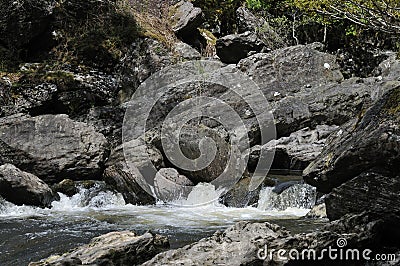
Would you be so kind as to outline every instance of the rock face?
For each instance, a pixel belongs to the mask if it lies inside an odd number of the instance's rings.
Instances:
[[[36,176],[22,171],[10,164],[5,164],[0,167],[0,195],[6,200],[18,205],[30,205],[42,207],[51,207],[51,202],[59,199],[58,194],[53,192],[50,187]]]
[[[341,128],[339,135],[332,137],[327,147],[319,157],[304,172],[304,177],[307,182],[317,187],[319,191],[327,193],[334,188],[359,175],[366,172],[377,172],[389,177],[394,177],[399,173],[400,162],[399,151],[400,147],[399,138],[400,131],[399,126],[399,106],[400,84],[397,82],[388,84],[394,88],[390,90],[369,109],[356,120],[354,120]]]
[[[156,199],[143,189],[143,186],[146,186],[138,176],[133,172],[129,168],[125,160],[123,150],[123,146],[121,145],[114,150],[111,154],[109,159],[106,164],[106,168],[103,175],[103,180],[110,186],[115,190],[123,195],[124,199],[127,204],[141,205],[154,204]],[[162,156],[159,151],[154,148],[153,152],[154,156],[153,162],[154,162],[156,166],[159,161],[161,167],[162,163]]]
[[[244,33],[240,34],[227,35],[217,40],[216,45],[216,52],[221,61],[228,64],[237,63],[242,59],[247,57],[253,53],[257,53],[262,51],[265,45],[260,41],[255,33],[249,31]]]
[[[314,131],[307,128],[294,132],[288,137],[284,137],[277,140],[273,140],[264,145],[263,149],[270,151],[275,150],[274,160],[271,167],[273,169],[302,170],[306,168],[322,151],[327,138],[331,133],[338,129],[338,126],[334,126],[318,125]],[[251,161],[249,167],[250,169],[254,168],[255,164],[258,160],[261,148],[260,146],[254,146],[250,155]]]
[[[59,256],[53,256],[40,262],[29,263],[30,266],[59,265],[138,265],[148,260],[157,254],[168,249],[169,247],[169,243],[167,237],[166,237],[148,232],[140,236],[133,232],[127,231],[120,232],[112,232],[95,238],[88,244],[77,248],[69,253]]]
[[[390,245],[390,241],[376,234],[376,230],[380,230],[384,228],[386,223],[373,216],[362,214],[364,215],[347,216],[340,220],[330,223],[318,231],[311,233],[305,233],[292,235],[286,229],[270,223],[262,223],[240,222],[223,232],[216,232],[214,235],[182,248],[161,253],[151,260],[142,265],[215,265],[219,264],[226,265],[292,265],[288,263],[306,263],[307,260],[300,261],[290,260],[288,254],[285,255],[283,260],[278,258],[277,250],[283,249],[287,252],[292,249],[296,249],[301,253],[305,249],[314,249],[319,256],[323,249],[332,248],[337,248],[337,240],[344,237],[348,242],[346,249],[357,248],[361,249],[370,248],[375,252],[381,251],[383,247]],[[318,262],[332,263],[332,260],[327,256]],[[268,250],[273,252],[270,258]]]
[[[94,128],[84,123],[76,122],[72,121],[67,115],[46,115],[34,117],[22,116],[17,115],[0,119],[0,163],[12,163],[22,170],[30,172],[36,175],[46,182],[60,181],[65,178],[78,180],[91,179],[98,179],[101,175],[105,158],[107,154],[107,142],[105,138],[102,134],[95,132]]]

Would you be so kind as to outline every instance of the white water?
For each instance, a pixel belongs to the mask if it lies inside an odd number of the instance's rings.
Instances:
[[[264,188],[261,192],[258,207],[234,208],[228,208],[212,199],[218,198],[219,193],[211,184],[199,184],[189,195],[187,199],[182,199],[177,201],[170,205],[160,203],[152,206],[137,206],[125,203],[121,194],[108,191],[107,192],[101,191],[94,195],[92,190],[81,188],[79,193],[71,197],[60,194],[60,201],[52,202],[52,208],[48,209],[44,209],[28,206],[17,206],[11,203],[4,201],[0,202],[0,218],[7,219],[33,217],[51,216],[56,217],[60,215],[65,216],[97,216],[102,213],[104,214],[117,216],[124,215],[135,216],[135,221],[147,224],[151,224],[185,226],[205,225],[210,223],[225,222],[229,222],[254,219],[258,220],[267,219],[272,217],[281,218],[299,217],[305,215],[313,205],[313,191],[308,185],[296,185],[288,189],[278,196],[272,190],[272,188]]]

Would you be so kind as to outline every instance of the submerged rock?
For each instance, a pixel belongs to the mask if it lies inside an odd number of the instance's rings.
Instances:
[[[9,164],[0,165],[0,196],[12,203],[19,205],[29,205],[43,207],[51,207],[52,202],[60,199],[57,193],[54,193],[50,187],[44,182],[34,175],[20,170],[13,165]]]
[[[53,182],[62,180],[68,178],[76,180],[93,179],[100,179],[105,158],[107,154],[107,141],[103,135],[95,131],[94,128],[84,123],[72,121],[67,115],[44,115],[35,117],[23,116],[11,116],[0,119],[0,163],[12,163],[22,170],[30,172],[36,175],[46,182]]]
[[[52,256],[39,262],[34,262],[29,264],[30,266],[71,265],[139,265],[153,257],[157,254],[168,249],[169,247],[169,242],[167,237],[148,232],[142,235],[137,235],[136,233],[129,231],[122,231],[120,232],[112,232],[92,239],[89,244],[79,247],[67,253],[60,256]]]

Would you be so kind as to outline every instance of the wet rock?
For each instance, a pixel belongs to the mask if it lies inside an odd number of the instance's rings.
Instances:
[[[310,184],[317,187],[318,191],[328,193],[334,188],[352,179],[365,172],[376,172],[381,173],[385,176],[394,178],[400,172],[399,141],[399,106],[400,85],[397,81],[393,83],[387,83],[386,87],[391,86],[386,94],[379,99],[373,106],[354,120],[345,125],[328,141],[328,145],[317,159],[304,170],[304,179]]]
[[[162,200],[165,202],[171,202],[183,198],[187,198],[187,197],[191,190],[191,188],[195,184],[183,175],[180,175],[176,169],[170,168],[161,168],[157,173],[155,177],[154,184],[155,191],[157,198]]]
[[[0,162],[14,164],[22,170],[31,172],[47,182],[55,182],[68,178],[76,180],[93,179],[98,179],[102,175],[104,161],[107,154],[107,142],[105,138],[102,134],[96,132],[94,128],[84,123],[72,121],[67,115],[46,115],[34,117],[18,115],[0,119]]]
[[[326,206],[325,203],[320,204],[316,205],[307,213],[306,218],[318,219],[327,218]]]
[[[378,67],[374,70],[374,74],[379,77],[386,80],[399,80],[400,74],[400,62],[397,58],[397,53],[388,53],[388,58],[379,64]]]
[[[73,180],[69,179],[65,179],[60,182],[52,186],[52,188],[55,192],[59,192],[66,195],[70,197],[78,193],[79,191],[79,190],[76,185],[76,184]]]
[[[192,160],[199,158],[201,154],[213,154],[210,147],[215,145],[216,149],[216,153],[214,158],[211,163],[207,165],[204,169],[193,171],[189,171],[185,169],[181,169],[182,173],[193,182],[196,184],[202,182],[210,182],[220,176],[228,165],[230,148],[229,143],[215,130],[205,127],[185,127],[180,136],[179,143],[183,155]],[[215,142],[211,146],[207,146],[206,150],[200,151],[200,142],[206,139],[210,139]]]
[[[257,53],[262,51],[264,47],[264,43],[260,41],[255,33],[245,32],[246,33],[228,35],[221,38],[217,40],[216,45],[216,53],[223,63],[234,64],[238,63],[241,59],[245,58],[254,53]]]
[[[363,250],[368,248],[376,252],[382,251],[387,247],[393,246],[388,239],[382,238],[377,232],[385,230],[386,223],[378,218],[364,213],[363,215],[347,216],[340,220],[331,223],[316,232],[291,235],[289,231],[282,227],[268,222],[262,223],[239,222],[222,232],[217,232],[212,236],[178,249],[161,253],[142,265],[214,265],[218,264],[229,265],[279,265],[306,264],[311,262],[307,259],[291,260],[289,256],[285,258],[278,258],[278,250],[283,249],[287,252],[293,249],[299,250],[299,255],[305,249],[314,249],[319,256],[323,249],[336,248],[338,239],[343,238],[347,241],[346,249],[356,248]],[[325,251],[325,256],[318,262],[333,265],[338,262],[330,258]],[[391,250],[389,247],[386,251]],[[273,256],[270,257],[271,251]]]
[[[30,205],[42,207],[51,207],[51,201],[59,200],[59,196],[55,193],[54,193],[50,187],[36,176],[34,175],[20,170],[13,165],[9,164],[5,164],[0,166],[0,196],[6,200],[12,203],[19,205]]]
[[[169,242],[167,237],[166,237],[148,232],[142,235],[137,235],[136,233],[129,231],[123,231],[119,232],[112,232],[92,239],[89,244],[79,247],[67,253],[60,256],[53,256],[38,262],[29,263],[30,266],[59,265],[139,265],[153,257],[157,254],[168,249],[169,247]]]
[[[273,169],[303,170],[322,152],[327,138],[330,134],[338,129],[338,126],[333,126],[319,125],[313,130],[306,128],[294,132],[288,137],[284,137],[277,140],[273,140],[263,146],[264,150],[271,151],[275,150],[274,160],[271,167]],[[251,155],[252,159],[254,160],[257,154],[259,155],[261,148],[256,149],[253,148]]]
[[[349,213],[360,213],[364,211],[368,211],[384,217],[389,215],[395,217],[400,221],[400,197],[399,193],[400,189],[400,183],[398,173],[395,173],[394,176],[386,176],[378,173],[370,172],[366,172],[346,182],[338,187],[333,189],[325,199],[328,217],[331,220],[335,220]]]
[[[140,176],[130,168],[125,160],[124,154],[123,145],[116,148],[111,154],[106,164],[106,168],[103,175],[103,180],[116,191],[122,194],[126,203],[137,205],[146,205],[155,203],[155,198],[150,195],[150,188]],[[161,153],[155,148],[150,148],[148,152],[152,152],[154,165],[161,167],[163,164],[163,159]],[[131,158],[131,162],[135,162],[137,168],[141,162],[139,158]],[[130,153],[128,154],[134,155],[134,153]]]
[[[180,1],[175,5],[170,8],[172,28],[176,35],[184,40],[190,39],[194,32],[198,32],[197,28],[202,24],[203,20],[203,14],[201,9],[197,7],[194,7],[192,3],[187,1]]]

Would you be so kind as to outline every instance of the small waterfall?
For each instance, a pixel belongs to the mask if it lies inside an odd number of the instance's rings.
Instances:
[[[218,202],[220,196],[222,193],[222,191],[216,190],[215,186],[209,183],[199,183],[194,187],[188,195],[187,199],[182,199],[176,200],[170,203],[170,204],[174,205],[183,206],[190,206],[192,207],[197,206],[212,205],[217,206],[221,206],[223,205]]]
[[[310,209],[314,206],[316,198],[316,189],[310,185],[304,184],[296,184],[281,192],[283,193],[278,194],[273,191],[275,189],[272,187],[267,187],[261,190],[258,203],[258,209],[263,210],[278,210],[282,211],[291,208]]]

